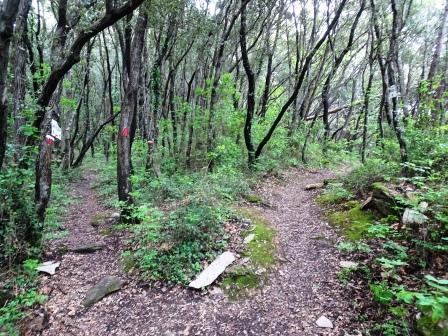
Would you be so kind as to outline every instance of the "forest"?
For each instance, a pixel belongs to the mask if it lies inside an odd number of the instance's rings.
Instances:
[[[448,0],[0,0],[0,335],[403,335],[448,336]]]

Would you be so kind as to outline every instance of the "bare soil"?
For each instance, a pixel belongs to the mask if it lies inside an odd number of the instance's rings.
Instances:
[[[143,283],[124,272],[120,260],[120,254],[126,247],[128,238],[124,232],[110,230],[105,223],[95,229],[91,224],[91,219],[101,213],[108,215],[113,212],[100,204],[91,186],[95,178],[95,173],[86,174],[85,179],[73,185],[73,194],[79,201],[72,205],[64,224],[69,233],[67,237],[49,242],[45,258],[61,260],[60,268],[54,276],[41,276],[40,291],[49,295],[49,300],[44,308],[49,317],[47,327],[38,333],[48,336],[73,335],[93,335],[97,336],[122,335],[305,335],[349,335],[353,330],[353,324],[356,314],[350,307],[351,298],[337,279],[340,257],[333,245],[340,239],[323,217],[314,200],[318,191],[304,191],[305,186],[334,176],[326,171],[314,171],[290,170],[284,174],[282,179],[270,179],[259,187],[258,191],[269,207],[260,207],[259,211],[276,231],[276,239],[278,247],[278,262],[264,287],[248,299],[232,302],[223,296],[204,291],[195,291],[182,287]],[[125,284],[121,290],[106,297],[88,310],[80,305],[85,293],[105,275],[115,275],[124,280]],[[72,247],[84,244],[101,242],[107,245],[104,249],[90,254],[60,253],[62,246]],[[323,314],[335,324],[333,329],[318,328],[314,322]]]

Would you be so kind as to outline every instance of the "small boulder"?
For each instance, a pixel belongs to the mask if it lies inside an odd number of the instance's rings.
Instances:
[[[375,210],[385,217],[391,214],[397,214],[396,205],[397,207],[396,197],[401,195],[396,191],[389,188],[385,185],[381,183],[377,182],[372,184],[372,195],[361,205],[361,209],[371,209]]]
[[[321,328],[333,328],[333,324],[332,323],[326,316],[322,315],[322,317],[321,315],[317,321],[316,320],[316,325]]]
[[[403,225],[415,226],[424,224],[428,219],[428,217],[418,211],[412,209],[406,208],[403,215],[402,220]]]
[[[305,186],[305,190],[309,190],[320,189],[324,187],[325,185],[324,181],[319,183],[309,184]]]
[[[81,304],[85,307],[89,307],[98,302],[107,295],[112,293],[118,290],[122,287],[122,282],[118,277],[108,275],[103,278],[93,287],[88,291],[84,299]]]

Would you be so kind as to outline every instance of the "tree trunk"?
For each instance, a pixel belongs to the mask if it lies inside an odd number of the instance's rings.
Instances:
[[[246,12],[247,2],[244,0],[242,0],[241,5],[241,14],[240,37],[240,44],[243,63],[243,66],[245,70],[248,82],[247,105],[245,122],[244,129],[244,136],[247,152],[248,150],[248,163],[250,167],[254,165],[255,161],[255,150],[254,146],[252,142],[252,122],[254,114],[255,108],[255,76],[251,68],[249,60],[247,51],[246,38]]]
[[[8,69],[10,44],[13,34],[14,25],[19,7],[19,1],[15,0],[3,0],[0,10],[0,170],[1,170],[3,163],[6,150],[8,116],[6,86],[7,75]]]
[[[134,112],[137,103],[138,87],[138,80],[139,72],[141,68],[143,48],[148,19],[146,14],[142,11],[138,17],[134,32],[134,34],[130,48],[130,67],[128,72],[123,73],[123,78],[124,96],[121,105],[121,111],[117,147],[117,172],[118,194],[118,199],[127,206],[132,205],[133,201],[131,194],[132,188],[130,179],[131,169],[131,146],[130,131],[134,116]],[[128,215],[128,209],[125,209],[123,215]]]

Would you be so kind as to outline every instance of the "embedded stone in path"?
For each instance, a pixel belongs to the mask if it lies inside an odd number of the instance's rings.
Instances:
[[[118,277],[108,275],[103,278],[93,287],[88,291],[82,303],[83,307],[89,307],[98,302],[107,295],[112,293],[120,289],[122,285],[122,282]]]
[[[93,243],[89,244],[86,244],[74,247],[70,249],[71,252],[80,253],[92,253],[103,249],[106,245],[101,243]]]
[[[316,320],[316,324],[318,327],[325,328],[333,328],[333,324],[332,323],[326,316],[322,315],[322,317],[321,315],[317,321]]]
[[[225,271],[226,267],[235,261],[235,256],[231,252],[227,251],[219,256],[207,267],[200,273],[196,279],[189,284],[189,288],[190,287],[197,289],[208,286],[212,283]]]
[[[58,268],[60,264],[60,262],[52,261],[46,261],[48,262],[41,263],[36,269],[37,271],[49,274],[50,275],[54,275],[56,271],[56,268]]]
[[[309,184],[305,186],[305,190],[309,190],[320,189],[324,187],[326,183],[322,182],[320,183]]]
[[[350,261],[340,261],[340,267],[345,268],[357,268],[358,264],[358,263]]]

